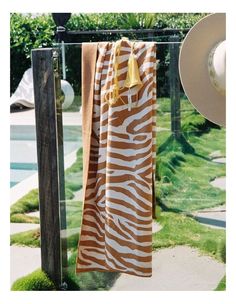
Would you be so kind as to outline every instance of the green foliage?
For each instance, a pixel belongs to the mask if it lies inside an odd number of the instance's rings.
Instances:
[[[219,253],[221,257],[221,258],[224,262],[225,264],[226,262],[226,244],[227,243],[223,242],[220,247],[219,251],[221,251]]]
[[[197,22],[202,18],[208,14],[204,13],[191,13],[187,14],[183,13],[158,13],[160,14],[156,14],[156,26],[159,28],[173,28],[186,29],[190,28]]]
[[[74,198],[74,194],[72,190],[68,188],[65,188],[65,193],[66,199],[71,200]]]
[[[194,110],[189,101],[185,99],[181,99],[181,110],[182,126],[185,131],[185,136],[181,136],[178,140],[174,139],[170,130],[170,100],[167,98],[157,98],[158,107],[157,120],[157,127],[166,129],[157,133],[157,155],[156,166],[157,170],[156,175],[158,179],[156,182],[156,194],[157,202],[164,208],[168,210],[183,211],[189,211],[213,207],[225,203],[225,191],[214,187],[209,183],[218,176],[225,176],[225,164],[219,164],[212,162],[209,156],[212,152],[217,150],[223,155],[225,155],[225,129],[217,127],[208,121]],[[180,153],[182,158],[177,166],[173,165],[172,158],[176,154],[177,159]]]
[[[56,290],[56,288],[54,284],[49,278],[43,271],[39,269],[26,276],[19,279],[14,282],[11,288],[12,291],[49,291]]]
[[[38,189],[33,189],[28,193],[11,206],[10,212],[10,216],[11,222],[22,222],[33,223],[37,223],[39,222],[38,218],[29,216],[24,213],[26,213],[36,211],[39,209]]]
[[[36,217],[27,215],[27,213],[39,210],[39,206],[38,189],[33,189],[28,193],[21,198],[15,203],[11,206],[10,213],[10,221],[17,223],[39,223],[39,219]],[[71,167],[66,170],[65,175],[65,194],[67,200],[71,200],[75,197],[73,191],[76,191],[82,188],[82,168],[83,164],[82,155],[82,148],[77,151],[77,158],[75,162]]]
[[[115,272],[98,272],[96,271],[81,273],[78,275],[75,274],[75,268],[77,251],[73,251],[69,259],[68,264],[66,279],[66,281],[68,285],[68,289],[71,290],[84,290],[82,291],[91,290],[109,290],[112,286],[119,275],[119,273]]]
[[[130,29],[128,28],[137,29],[162,28],[179,28],[184,29],[189,28],[202,18],[205,14],[192,13],[188,14],[178,13],[116,13],[100,13],[96,14],[92,13],[93,14],[82,14],[72,15],[72,16],[67,25],[68,29],[73,30],[77,29],[84,30],[114,29]]]
[[[12,214],[10,217],[11,224],[12,223],[32,223],[36,224],[39,223],[39,219],[38,217],[30,216],[29,216],[26,214],[16,213],[18,214]]]
[[[180,245],[187,245],[198,249],[202,252],[211,256],[222,262],[225,262],[221,255],[220,250],[222,244],[225,244],[226,240],[225,230],[212,229],[201,224],[194,219],[190,217],[180,214],[169,212],[162,212],[158,217],[158,221],[163,227],[159,232],[153,235],[153,249],[157,249],[166,247],[170,247]]]
[[[82,187],[82,178],[83,172],[82,174],[83,164],[83,151],[81,147],[79,150],[78,148],[76,160],[72,165],[70,168],[66,169],[65,182],[65,184],[66,188],[72,191],[77,191],[81,189]]]
[[[206,124],[206,119],[202,116],[196,111],[193,112],[188,115],[188,116],[183,119],[182,124],[182,130],[186,136],[187,135],[192,134],[199,135],[210,130],[205,128]]]
[[[67,28],[70,30],[91,30],[110,29],[119,29],[123,23],[122,22],[123,14],[115,13],[94,13],[90,14],[73,14],[67,24]]]
[[[11,93],[15,90],[25,70],[31,66],[30,58],[31,50],[34,48],[50,46],[52,45],[55,26],[52,19],[50,15],[41,15],[34,18],[29,14],[25,15],[16,13],[12,13],[10,20],[10,36],[11,58]]]
[[[226,289],[226,277],[225,275],[219,283],[216,289],[214,290],[217,291],[225,291]]]
[[[190,211],[217,206],[225,203],[225,191],[214,187],[209,182],[217,177],[225,175],[225,164],[218,164],[210,161],[209,154],[215,150],[220,150],[223,156],[225,152],[225,129],[220,130],[212,128],[208,133],[204,133],[200,136],[190,135],[187,142],[195,149],[195,153],[183,153],[181,145],[175,141],[170,141],[170,131],[162,131],[157,134],[157,144],[158,150],[157,155],[156,166],[157,170],[156,175],[158,179],[156,182],[156,192],[157,202],[172,210],[185,211]],[[173,158],[176,154],[177,163],[173,163]],[[159,125],[161,126],[160,120]]]
[[[10,244],[13,245],[18,245],[32,247],[40,247],[40,233],[39,229],[34,229],[36,230],[31,230],[24,232],[22,232],[11,235],[10,240]]]
[[[33,48],[52,46],[55,41],[54,36],[55,25],[50,14],[39,15],[33,17],[29,14],[24,14],[12,13],[10,23],[11,31],[10,35],[11,57],[11,92],[14,92],[25,70],[30,67],[30,53]],[[67,25],[68,30],[90,30],[113,29],[141,29],[164,28],[189,28],[193,25],[206,14],[170,14],[164,13],[160,14],[148,13],[99,13],[97,14],[73,14]],[[76,95],[80,95],[80,89],[81,77],[80,68],[81,64],[80,60],[81,50],[76,47],[66,47],[67,80],[73,85]],[[158,95],[164,96],[168,93],[169,89],[168,81],[166,81],[167,75],[168,48],[160,48],[158,52],[158,60],[160,58],[161,66],[158,72],[159,76],[159,86]],[[112,35],[108,34],[86,35],[81,35],[77,42],[88,41],[99,41],[116,40],[121,38],[124,34],[116,34]],[[129,38],[134,39],[148,38],[143,34],[128,34]],[[159,40],[161,35],[152,38],[154,41]],[[167,38],[163,36],[162,40]]]
[[[181,166],[181,163],[185,161],[184,153],[180,152],[175,152],[171,151],[171,152],[160,154],[158,154],[156,164],[157,164],[156,169],[156,175],[160,181],[161,179],[163,183],[168,183],[176,179],[176,175],[175,175],[177,167]]]
[[[216,129],[220,129],[220,127],[211,122],[206,119],[195,110],[194,111],[185,116],[183,120],[182,121],[182,130],[186,137],[189,137],[189,135],[195,135],[199,136],[210,131],[210,130],[214,128]]]
[[[78,243],[79,238],[79,234],[78,229],[80,228],[82,219],[82,203],[78,201],[67,201],[66,204],[66,210],[67,230],[67,234],[68,234],[66,239],[68,248],[76,248]],[[33,247],[40,247],[40,231],[39,229],[29,230],[31,231],[22,232],[11,235],[11,245],[15,244],[16,245],[26,246]],[[22,223],[23,221],[24,223],[24,215],[18,214],[17,214],[15,214],[23,217]]]
[[[66,174],[75,173],[79,172],[77,171],[82,171],[83,167],[83,148],[79,148],[76,154],[76,160],[72,165],[70,168],[66,169]]]

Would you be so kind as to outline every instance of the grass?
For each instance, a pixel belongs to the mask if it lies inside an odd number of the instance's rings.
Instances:
[[[22,223],[22,222],[27,223],[39,223],[39,219],[36,217],[34,217],[27,215],[27,213],[40,210],[39,209],[38,190],[39,189],[33,189],[28,193],[21,198],[14,204],[11,206],[10,211],[10,218],[11,222],[15,222]]]
[[[112,286],[117,278],[118,278],[120,274],[115,272],[99,272],[95,271],[91,272],[81,273],[78,275],[75,274],[75,266],[76,256],[77,252],[74,250],[71,255],[68,261],[68,265],[66,277],[66,281],[68,285],[68,289],[71,290],[105,290],[109,290]]]
[[[157,220],[163,228],[157,233],[153,233],[153,250],[181,245],[187,245],[196,248],[201,252],[214,258],[221,262],[225,262],[225,230],[218,230],[209,228],[199,223],[194,219],[182,214],[171,212],[160,211],[160,208],[158,208]],[[100,272],[92,272],[82,273],[78,275],[75,274],[75,262],[77,251],[78,235],[74,235],[73,238],[70,238],[71,244],[69,247],[70,253],[70,257],[68,261],[68,267],[66,273],[66,280],[69,290],[108,290],[113,284],[118,277],[120,273]],[[33,243],[34,231],[29,234],[21,234],[25,244]],[[27,237],[31,238],[31,242],[26,242]],[[37,239],[34,243],[37,244]]]
[[[34,229],[24,232],[22,232],[11,235],[10,240],[10,244],[12,245],[16,245],[32,247],[40,247],[40,233],[39,229]],[[69,231],[69,229],[78,228],[81,226],[82,214],[82,203],[78,201],[68,201],[66,205],[67,228]],[[78,232],[67,237],[67,245],[68,249],[75,248],[77,247],[79,237]]]
[[[217,168],[217,165],[211,165],[207,163],[207,161],[187,155],[177,170],[175,165],[173,171],[175,172],[168,172],[166,168],[162,170],[167,172],[162,177],[161,181],[156,183],[157,195],[160,203],[166,206],[168,210],[177,211],[191,212],[191,211],[214,207],[225,203],[225,191],[214,187],[209,182],[218,176],[223,176],[225,172],[223,168]]]
[[[219,283],[215,290],[216,291],[225,291],[226,289],[226,277],[225,275]]]
[[[83,151],[81,147],[80,149],[78,149],[76,156],[76,160],[72,165],[70,168],[66,169],[65,174],[65,185],[66,189],[68,189],[72,191],[77,191],[81,189],[82,187],[82,178],[83,160]]]
[[[225,130],[217,128],[212,124],[208,122],[201,116],[195,113],[190,103],[186,101],[182,101],[184,110],[181,114],[182,118],[182,126],[184,130],[185,138],[183,137],[178,141],[172,138],[170,131],[162,131],[157,133],[157,169],[156,174],[157,178],[156,185],[156,191],[157,201],[169,210],[176,211],[190,211],[207,208],[214,207],[225,203],[225,191],[214,187],[209,183],[217,177],[225,176],[225,164],[220,164],[212,162],[209,156],[211,152],[218,150],[225,156]],[[170,128],[170,100],[166,99],[160,99],[158,112],[157,123],[159,127],[167,127],[167,121]]]
[[[205,119],[193,112],[191,104],[185,100],[181,100],[182,110],[182,125],[185,137],[178,141],[170,137],[170,131],[157,132],[157,165],[156,198],[163,210],[158,212],[157,221],[163,226],[162,230],[153,235],[153,250],[180,245],[187,245],[198,249],[203,253],[225,263],[225,231],[212,229],[201,224],[194,219],[179,211],[189,212],[195,210],[212,207],[225,203],[225,191],[213,187],[209,184],[214,178],[225,175],[225,164],[218,164],[211,161],[208,155],[212,152],[218,150],[225,156],[225,129],[216,129],[214,125],[210,127]],[[108,290],[119,275],[118,273],[100,272],[91,272],[75,275],[75,261],[79,234],[75,233],[67,238],[68,249],[71,254],[67,271],[66,278],[69,290]],[[78,149],[76,162],[66,171],[66,188],[68,192],[67,197],[73,198],[73,191],[79,190],[82,186],[82,149]],[[67,204],[67,229],[80,227],[82,215],[82,203],[70,200]],[[15,244],[36,247],[40,246],[40,237],[38,229],[27,232],[11,235],[11,244]],[[159,104],[157,122],[158,126],[164,128],[170,128],[170,114],[169,110],[170,99],[158,99]],[[25,198],[12,209],[11,217],[18,217],[24,220],[26,210],[30,210],[35,207],[31,196],[30,200]],[[223,278],[216,290],[225,290],[225,278]],[[26,201],[32,201],[29,205]]]
[[[172,247],[179,245],[187,245],[199,249],[203,253],[208,255],[222,262],[225,262],[224,257],[222,253],[222,249],[225,243],[225,230],[212,229],[201,224],[194,219],[185,215],[172,212],[162,212],[157,215],[157,221],[161,224],[163,228],[157,233],[153,234],[153,248],[154,250],[163,248]]]
[[[217,177],[225,176],[225,164],[220,164],[212,162],[208,157],[211,152],[218,149],[224,153],[224,141],[221,139],[224,138],[224,130],[212,130],[211,132],[203,135],[200,138],[190,139],[191,144],[195,150],[195,154],[183,153],[177,144],[173,144],[169,149],[162,152],[157,155],[157,175],[159,179],[156,183],[157,194],[156,192],[158,202],[163,204],[170,209],[178,211],[190,211],[217,206],[225,203],[225,191],[214,187],[209,183]],[[165,137],[167,141],[168,136],[167,132],[160,132],[158,140],[159,144]]]
[[[76,201],[68,201],[66,205],[67,226],[68,229],[80,227],[81,226],[82,212],[82,202]]]
[[[43,291],[56,290],[56,288],[54,284],[49,278],[43,271],[39,269],[31,273],[30,274],[19,279],[14,282],[11,288],[12,291]]]
[[[40,247],[40,233],[39,229],[33,229],[35,230],[31,230],[24,232],[22,232],[11,235],[10,240],[10,245],[16,245],[32,247]]]
[[[15,203],[11,206],[10,213],[10,221],[13,223],[39,223],[39,218],[27,215],[27,213],[32,212],[40,210],[39,209],[38,189],[33,189],[28,193],[21,198]],[[82,187],[82,147],[77,152],[77,156],[76,161],[72,164],[70,168],[66,169],[65,174],[65,194],[67,200],[72,200],[74,197],[74,191],[79,191]]]

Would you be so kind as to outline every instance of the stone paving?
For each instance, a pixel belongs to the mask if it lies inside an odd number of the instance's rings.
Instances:
[[[207,256],[201,255],[198,250],[192,248],[187,246],[177,246],[172,248],[163,249],[153,252],[153,272],[152,277],[146,278],[123,274],[119,277],[110,290],[113,291],[209,291],[215,289],[225,273],[225,265]]]

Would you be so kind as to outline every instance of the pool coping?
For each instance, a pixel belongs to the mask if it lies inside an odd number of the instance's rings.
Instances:
[[[18,200],[26,194],[31,190],[37,188],[38,188],[38,172],[37,172],[17,184],[10,189],[10,205],[12,205]],[[72,165],[75,162],[76,158],[77,149],[65,156],[64,160],[64,164],[65,168],[66,169]]]
[[[38,187],[38,172],[25,179],[18,183],[10,189],[10,205],[14,204],[16,201],[26,194],[31,190]],[[15,112],[10,114],[10,125],[20,125],[20,126],[24,125],[35,126],[35,109],[25,110],[26,111]],[[82,118],[81,111],[76,112],[63,112],[63,126],[82,126]],[[64,161],[65,169],[71,166],[75,162],[76,158],[76,154],[77,150],[72,151],[72,152],[65,156]]]
[[[10,114],[10,125],[35,125],[35,111],[34,109],[30,109],[22,112],[15,112]],[[66,126],[81,126],[82,124],[82,118],[81,111],[77,111],[79,112],[63,112],[63,125]]]

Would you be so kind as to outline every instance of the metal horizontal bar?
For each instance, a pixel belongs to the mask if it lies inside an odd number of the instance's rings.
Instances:
[[[130,33],[136,34],[141,33],[139,34],[148,33],[173,33],[188,32],[189,30],[189,28],[185,29],[177,29],[165,28],[163,29],[122,29],[100,30],[93,30],[67,31],[66,32],[67,35],[85,35],[104,34],[111,34]]]
[[[164,45],[175,44],[179,44],[183,43],[181,41],[177,42],[163,42],[147,41],[142,41],[145,42],[152,42],[158,45]],[[83,43],[79,42],[81,43],[75,43],[77,42],[72,43],[68,43],[66,42],[64,43],[56,43],[52,45],[55,46],[62,46],[62,44],[65,46],[75,45],[80,46],[82,46]],[[83,42],[86,43],[91,43],[89,42]],[[104,42],[106,41],[101,41]],[[113,41],[108,41],[111,42]]]

